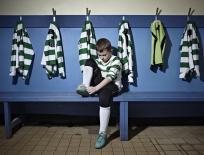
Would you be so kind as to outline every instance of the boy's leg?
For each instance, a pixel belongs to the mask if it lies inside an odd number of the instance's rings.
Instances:
[[[93,74],[93,68],[90,66],[84,66],[83,75],[83,85],[87,86],[86,87],[90,86],[91,81]]]
[[[113,100],[113,96],[118,92],[118,87],[112,82],[110,83],[100,90],[98,94],[99,94],[100,108],[99,112],[100,122],[99,136],[98,136],[95,147],[99,149],[105,146],[107,140],[106,139],[106,134],[109,121],[110,117],[110,104],[111,104]]]
[[[110,116],[110,106],[113,100],[113,96],[118,92],[118,87],[112,82],[110,83],[100,90],[98,94],[99,94],[100,110],[99,114],[100,118],[100,128],[99,133],[103,132],[106,133],[107,128]]]
[[[77,91],[77,93],[83,96],[89,96],[89,94],[86,89],[86,87],[90,86],[91,85],[97,85],[95,84],[96,80],[97,82],[101,80],[102,82],[102,78],[100,70],[97,65],[93,59],[88,59],[85,64],[83,72],[83,80],[82,84],[78,86]]]
[[[110,106],[108,107],[102,107],[100,106],[99,112],[100,124],[99,135],[101,133],[105,133],[106,134],[107,129],[109,121],[110,115]]]

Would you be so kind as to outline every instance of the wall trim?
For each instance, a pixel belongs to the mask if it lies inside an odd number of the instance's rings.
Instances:
[[[118,28],[119,23],[122,19],[122,15],[94,15],[90,16],[90,18],[95,28]],[[56,18],[57,23],[60,28],[81,28],[84,23],[85,19],[85,15],[57,15]],[[25,24],[27,28],[48,28],[49,24],[52,20],[52,16],[50,15],[24,15],[26,16],[22,16],[23,21]],[[151,23],[155,18],[155,16],[151,15],[128,15],[124,17],[129,21],[131,27],[134,28],[149,28]],[[176,28],[183,28],[185,25],[187,18],[186,16],[182,15],[162,15],[158,17],[163,23],[165,27]],[[0,28],[11,28],[15,27],[16,21],[18,20],[19,16],[15,15],[16,16],[10,15],[1,15],[0,18]],[[204,26],[204,16],[202,15],[191,16],[191,20],[195,22],[197,26],[198,27],[203,28]]]

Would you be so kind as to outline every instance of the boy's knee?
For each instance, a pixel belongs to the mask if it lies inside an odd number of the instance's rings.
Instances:
[[[85,66],[89,66],[94,67],[96,64],[94,60],[93,59],[90,59],[86,60]]]
[[[99,99],[101,108],[102,107],[109,107],[112,101],[112,98],[111,91],[107,90],[109,89],[106,89],[102,90],[99,94]]]
[[[101,107],[105,108],[110,107],[110,103],[100,103],[100,107]]]

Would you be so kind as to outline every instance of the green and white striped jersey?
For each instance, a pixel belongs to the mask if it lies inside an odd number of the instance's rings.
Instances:
[[[97,64],[97,65],[101,71],[102,77],[107,78],[108,78],[112,81],[114,81],[114,82],[118,87],[120,91],[122,87],[121,79],[121,75],[122,77],[121,72],[122,66],[120,60],[117,56],[112,55],[110,59],[106,62],[104,62],[99,58],[95,59],[95,61]]]
[[[187,78],[186,75],[190,75],[191,76],[196,75],[198,77],[200,76],[199,67],[199,41],[196,32],[196,26],[194,22],[188,21],[186,26],[181,40],[180,49],[179,48],[181,56],[180,59],[180,73],[179,78],[181,78],[185,80]],[[191,78],[193,77],[189,77]]]
[[[24,78],[22,79],[28,79],[29,77],[30,66],[31,66],[33,59],[34,53],[32,45],[27,31],[22,21],[23,20],[18,20],[16,26],[14,30],[12,42],[12,50],[11,57],[10,76],[15,76],[18,74]]]
[[[78,46],[79,50],[79,58],[80,68],[82,72],[86,61],[86,60],[91,59],[89,58],[95,59],[97,58],[96,47],[96,41],[95,32],[92,24],[90,20],[86,20],[82,28],[82,32],[81,33],[79,42]]]
[[[63,53],[62,43],[61,39],[60,32],[55,22],[51,22],[50,25],[47,36],[44,49],[43,56],[41,61],[41,65],[45,68],[48,78],[51,79],[59,74],[61,78],[65,78],[66,77],[65,72],[64,51]]]
[[[133,43],[131,37],[131,32],[129,24],[127,20],[122,20],[119,26],[119,33],[118,48],[118,52],[117,54],[121,61],[122,65],[122,72],[128,75],[128,81],[129,83],[133,83],[134,82],[133,75]]]

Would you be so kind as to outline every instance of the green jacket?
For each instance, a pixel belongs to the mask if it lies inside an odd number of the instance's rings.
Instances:
[[[163,65],[163,57],[165,48],[166,40],[165,32],[162,24],[160,20],[155,20],[151,25],[152,41],[151,59],[151,66],[160,65],[160,66]]]

